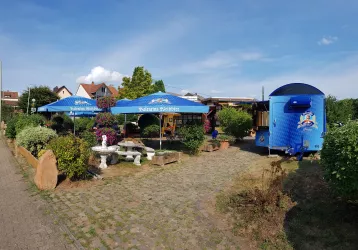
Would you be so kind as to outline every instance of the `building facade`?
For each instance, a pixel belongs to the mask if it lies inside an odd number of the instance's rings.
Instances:
[[[118,93],[117,89],[113,86],[109,86],[104,83],[98,84],[94,84],[93,82],[90,84],[80,84],[75,95],[93,99],[97,99],[101,97],[110,96],[114,97],[118,95]]]
[[[5,104],[13,107],[16,108],[18,107],[19,95],[19,93],[14,91],[10,91],[9,90],[5,91],[2,91],[1,94],[2,100]]]
[[[68,88],[64,86],[58,87],[56,86],[53,90],[53,92],[57,94],[61,100],[62,99],[70,96],[72,96],[72,92],[71,91],[70,92]]]

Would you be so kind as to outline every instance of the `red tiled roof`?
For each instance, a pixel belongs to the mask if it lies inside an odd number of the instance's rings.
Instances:
[[[3,99],[9,98],[10,99],[18,99],[19,95],[18,96],[18,92],[10,91],[2,91],[2,95]],[[11,97],[6,97],[6,96],[10,96]]]
[[[112,96],[118,96],[118,90],[113,86],[108,86],[109,89],[112,94]]]
[[[71,91],[65,86],[60,86],[62,87],[57,88],[59,87],[55,87],[53,91],[56,93],[59,93],[62,89],[66,89],[70,94],[71,95],[73,95]]]
[[[98,84],[94,84],[93,82],[90,84],[80,84],[92,99],[94,97],[93,93],[97,92],[97,90],[104,86],[107,87],[112,94],[112,96],[114,96],[118,95],[118,91],[112,86],[108,86],[104,83]]]

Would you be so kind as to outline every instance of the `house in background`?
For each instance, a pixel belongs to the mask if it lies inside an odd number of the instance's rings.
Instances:
[[[201,96],[196,93],[192,94],[194,93],[190,93],[188,92],[187,94],[179,96],[182,98],[196,102],[200,102],[205,98]]]
[[[53,92],[57,94],[60,98],[61,99],[68,97],[73,95],[71,91],[70,92],[68,88],[64,86],[58,87],[56,86],[53,90]]]
[[[77,90],[76,95],[88,98],[95,99],[106,96],[110,96],[114,97],[118,95],[118,91],[115,87],[110,85],[106,85],[105,83],[98,84],[94,84],[94,82],[90,83],[92,84],[80,84]]]
[[[14,108],[17,108],[18,106],[19,97],[19,93],[14,91],[10,91],[8,90],[6,91],[2,91],[1,94],[2,100],[5,104],[10,106]]]

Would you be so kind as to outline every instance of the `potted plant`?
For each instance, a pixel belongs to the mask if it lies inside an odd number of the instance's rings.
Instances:
[[[221,135],[219,136],[218,137],[218,141],[220,141],[220,149],[228,149],[231,143],[232,145],[236,140],[233,136],[225,135]]]

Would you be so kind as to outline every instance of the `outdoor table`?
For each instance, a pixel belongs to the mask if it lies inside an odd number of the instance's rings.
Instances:
[[[136,152],[132,149],[135,147],[141,147],[142,149],[142,145],[138,144],[136,144],[133,142],[126,141],[126,142],[122,143],[124,142],[119,142],[117,145],[121,147],[124,147],[125,148],[127,152]],[[133,155],[130,154],[126,156],[126,160],[134,160]]]

